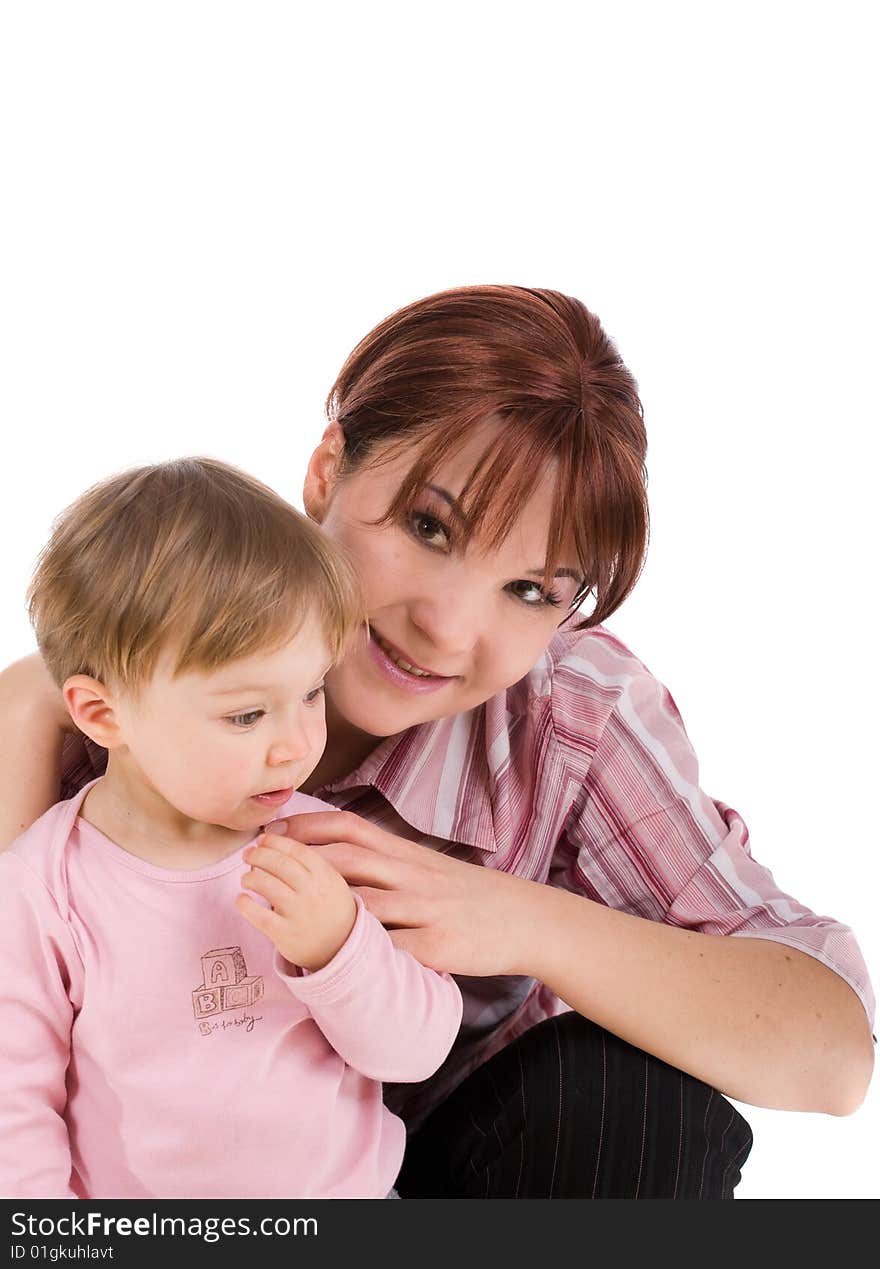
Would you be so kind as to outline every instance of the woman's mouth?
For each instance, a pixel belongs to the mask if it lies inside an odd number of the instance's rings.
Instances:
[[[435,675],[431,672],[409,662],[396,650],[392,644],[374,631],[371,631],[373,637],[388,657],[403,670],[418,677],[446,677],[448,676]]]
[[[423,692],[437,690],[458,677],[437,674],[413,663],[399,650],[371,627],[370,632],[369,652],[373,662],[387,680],[411,692]]]

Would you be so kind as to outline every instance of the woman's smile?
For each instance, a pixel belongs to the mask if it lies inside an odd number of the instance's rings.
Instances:
[[[370,631],[369,654],[372,662],[386,681],[406,691],[420,693],[437,691],[460,677],[439,674],[418,665],[411,661],[402,651],[371,627]]]

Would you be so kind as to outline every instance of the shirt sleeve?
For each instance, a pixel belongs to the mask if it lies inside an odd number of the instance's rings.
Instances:
[[[852,929],[829,916],[818,916],[778,887],[771,873],[751,856],[747,826],[736,811],[700,790],[697,760],[674,702],[667,689],[644,669],[627,678],[605,723],[580,791],[569,814],[551,866],[550,882],[632,914],[708,934],[763,938],[786,944],[812,956],[843,978],[859,997],[873,1028],[875,1001],[867,969]]]
[[[409,953],[395,947],[383,926],[366,908],[359,896],[355,896],[358,912],[352,932],[335,956],[321,969],[296,976],[287,962],[276,952],[276,969],[292,992],[307,1008],[332,1047],[348,1065],[371,1080],[406,1083],[417,1082],[432,1076],[448,1055],[460,1027],[463,1001],[457,985],[451,977],[426,968]]]
[[[71,1151],[65,1118],[67,1073],[74,1008],[68,991],[74,978],[79,978],[79,959],[68,928],[44,884],[14,853],[0,856],[0,970],[3,986],[0,1003],[0,1194],[7,1198],[75,1198],[71,1185]]]

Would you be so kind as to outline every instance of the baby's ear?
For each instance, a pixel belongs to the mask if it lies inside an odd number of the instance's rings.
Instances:
[[[78,729],[99,745],[109,750],[119,746],[122,741],[113,695],[105,684],[87,675],[73,675],[64,682],[62,689],[64,700],[71,718]]]

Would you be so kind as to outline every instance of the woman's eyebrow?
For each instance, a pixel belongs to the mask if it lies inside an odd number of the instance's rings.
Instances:
[[[447,490],[439,486],[430,484],[425,487],[435,493],[442,498],[457,512],[458,499]],[[575,580],[579,587],[583,586],[585,581],[583,574],[568,567],[563,567],[555,570],[554,577],[567,577]],[[544,577],[544,568],[533,568],[525,571],[527,576]]]
[[[431,484],[424,486],[429,490],[435,493],[448,503],[457,514],[461,515],[458,505],[459,500],[447,490],[441,487]]]
[[[568,577],[574,579],[581,587],[584,583],[584,578],[582,574],[572,569],[563,567],[556,570],[553,575],[555,577]],[[544,575],[544,569],[534,569],[526,570],[526,575],[542,578]]]

